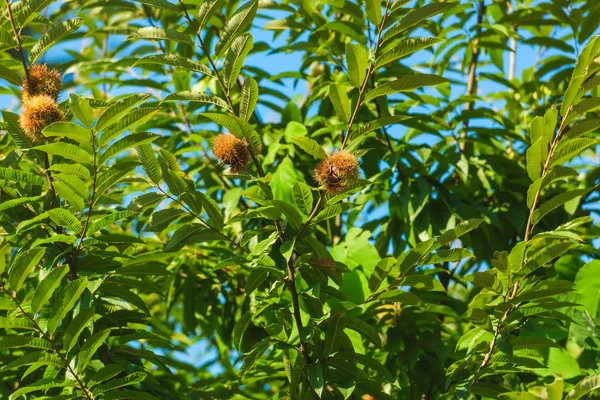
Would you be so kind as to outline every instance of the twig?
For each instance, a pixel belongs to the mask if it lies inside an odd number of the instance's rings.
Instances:
[[[373,59],[369,65],[363,84],[360,89],[356,105],[350,119],[346,133],[343,138],[341,150],[342,150],[346,147],[349,136],[359,110],[362,103],[362,99],[375,68],[375,63]],[[374,50],[374,55],[376,55],[381,45],[381,38],[386,20],[388,16],[388,11],[392,0],[388,0],[386,3],[385,12],[382,19],[380,26],[378,28],[378,33],[376,46]]]
[[[11,4],[13,3],[8,0],[4,0],[7,6],[8,14],[8,18],[10,22],[11,27],[15,36],[15,40],[17,45],[17,50],[20,56],[22,64],[24,69],[25,77],[27,83],[28,91],[32,91],[32,88],[30,80],[29,71],[21,43],[19,30],[17,31],[14,21]]]
[[[489,350],[485,355],[475,375],[471,384],[475,384],[481,371],[486,368],[490,361],[495,349],[498,337],[504,323],[510,314],[516,308],[513,304],[512,308],[507,309],[494,328],[494,335],[490,344]],[[530,211],[523,240],[525,247],[520,262],[521,266],[525,258],[527,244],[530,238],[533,228],[533,217],[541,194],[542,186],[537,189]],[[541,176],[545,177],[549,168],[549,164],[555,149],[565,128],[565,124],[572,109],[571,106],[567,111],[561,122],[557,133],[552,143],[543,167]],[[508,302],[512,300],[517,296],[521,281],[517,280],[514,284],[511,292],[508,298]]]
[[[86,398],[90,400],[94,400],[94,396],[89,390],[79,376],[71,367],[69,361],[58,349],[52,338],[40,327],[36,320],[32,317],[25,311],[15,295],[14,295],[8,290],[0,280],[0,289],[9,295],[24,316],[33,323],[35,329],[43,338],[49,342],[53,350],[59,357],[63,362],[66,368],[72,375],[76,380],[78,384],[78,388],[82,391]]]

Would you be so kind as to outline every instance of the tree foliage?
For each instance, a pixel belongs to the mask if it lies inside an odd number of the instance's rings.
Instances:
[[[4,1],[0,10],[0,68],[2,109],[0,154],[0,397],[63,399],[476,399],[575,399],[589,397],[600,388],[600,266],[598,246],[600,37],[597,33],[600,5],[594,0],[515,1],[371,0],[262,1],[180,0]],[[285,72],[272,72],[275,58]],[[536,61],[523,68],[526,53]],[[300,62],[285,62],[293,54]]]

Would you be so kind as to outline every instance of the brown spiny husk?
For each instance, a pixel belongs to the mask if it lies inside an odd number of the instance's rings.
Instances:
[[[245,142],[228,133],[221,134],[214,138],[213,143],[213,152],[218,159],[225,164],[229,165],[232,172],[237,173],[241,172],[247,165],[249,158],[249,151]]]
[[[31,96],[24,101],[19,121],[21,128],[32,143],[38,143],[42,142],[44,138],[41,132],[47,126],[54,122],[62,121],[63,114],[55,100],[48,95],[42,94],[41,95]]]
[[[319,184],[325,187],[328,192],[337,193],[341,192],[345,189],[358,178],[358,169],[359,163],[357,157],[345,150],[340,150],[332,154],[319,164],[315,171],[315,177]]]
[[[49,96],[56,101],[62,85],[62,79],[58,70],[54,69],[49,69],[46,64],[35,64],[30,66],[29,71],[29,86],[27,79],[24,79],[22,87],[22,100],[25,101],[30,97],[44,94]]]

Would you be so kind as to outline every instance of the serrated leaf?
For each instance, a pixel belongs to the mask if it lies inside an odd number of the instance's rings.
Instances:
[[[65,137],[71,139],[81,143],[91,143],[91,137],[92,133],[88,130],[84,128],[79,125],[68,122],[55,122],[43,129],[42,134],[47,137]]]
[[[370,324],[360,319],[351,317],[344,317],[345,321],[346,328],[353,330],[357,332],[362,336],[367,339],[377,347],[381,349],[381,339],[376,329]]]
[[[32,392],[39,391],[45,391],[49,389],[58,388],[64,388],[76,386],[76,382],[72,380],[62,380],[55,378],[43,378],[34,383],[23,386],[11,394],[9,400],[19,399],[20,397]]]
[[[365,5],[366,13],[368,18],[371,23],[377,26],[379,25],[382,19],[381,4],[382,0],[365,0]]]
[[[259,91],[258,84],[252,77],[247,77],[244,81],[241,94],[241,98],[239,108],[239,113],[240,117],[248,121],[251,117],[256,107],[259,95]]]
[[[69,269],[67,265],[62,265],[51,270],[48,274],[38,285],[34,293],[31,303],[32,312],[37,313],[41,309],[50,298],[56,289],[60,284],[62,279],[67,273]]]
[[[547,214],[552,211],[569,201],[585,195],[591,191],[596,189],[599,186],[596,186],[591,188],[577,189],[561,193],[557,195],[551,199],[544,202],[538,208],[534,213],[532,220],[532,224],[535,225]]]
[[[134,216],[139,215],[139,213],[134,211],[118,211],[112,213],[109,215],[104,217],[90,225],[87,231],[87,236],[91,235],[96,232],[103,229],[111,224],[124,219]]]
[[[271,346],[278,341],[272,338],[260,342],[254,346],[252,350],[247,354],[245,355],[243,363],[240,369],[242,376],[246,376],[255,363],[263,354],[270,346]]]
[[[416,89],[426,86],[433,86],[448,82],[446,78],[431,74],[415,74],[401,77],[389,82],[383,84],[371,90],[365,95],[364,102],[371,100],[378,97],[400,92],[414,91]]]
[[[223,7],[223,0],[205,0],[200,7],[198,14],[199,28],[197,29],[201,29],[212,16]]]
[[[69,352],[77,342],[78,337],[85,328],[90,322],[92,320],[95,313],[95,309],[93,307],[82,311],[76,315],[68,326],[65,332],[63,339],[63,345],[66,351]]]
[[[10,317],[12,318],[4,317],[0,317],[0,328],[24,329],[31,330],[35,330],[36,328],[34,324],[29,319],[20,317],[18,318]]]
[[[168,226],[174,221],[179,218],[187,214],[185,212],[179,209],[171,208],[167,208],[169,209],[160,210],[152,214],[144,230],[146,232],[160,232]]]
[[[140,3],[152,6],[158,8],[170,11],[177,13],[181,12],[181,9],[176,5],[169,2],[165,0],[134,0]]]
[[[136,147],[136,152],[142,166],[144,170],[148,176],[155,184],[159,184],[162,178],[162,175],[160,167],[153,150],[150,144],[145,144]]]
[[[82,373],[97,350],[109,336],[111,331],[110,328],[102,331],[94,333],[91,337],[86,340],[78,354],[77,369],[78,373]]]
[[[165,97],[162,101],[190,101],[208,104],[213,104],[225,109],[229,111],[229,107],[226,101],[216,96],[208,94],[198,92],[190,91],[182,91],[180,92],[172,93]]]
[[[42,151],[50,155],[56,156],[60,156],[67,159],[80,163],[91,164],[92,160],[90,154],[84,150],[77,146],[69,143],[64,143],[54,143],[41,145],[34,148],[35,150]]]
[[[346,91],[345,87],[337,84],[331,84],[329,87],[329,96],[338,117],[342,121],[347,124],[351,117],[351,104]]]
[[[386,31],[381,40],[385,42],[400,34],[424,20],[432,17],[436,15],[447,11],[458,4],[458,2],[446,2],[444,3],[433,3],[427,4],[412,11],[396,24]]]
[[[588,138],[579,138],[565,141],[561,141],[554,152],[550,160],[549,167],[561,164],[568,161],[577,156],[584,150],[591,146],[598,144],[598,142],[596,139]]]
[[[138,65],[153,64],[165,65],[197,72],[210,76],[212,76],[212,72],[209,67],[194,60],[175,54],[158,54],[146,56],[140,59],[133,64],[134,67]]]
[[[202,202],[202,205],[209,217],[209,221],[220,231],[224,226],[224,220],[220,209],[217,203],[213,199],[206,195],[202,193],[198,192]]]
[[[233,344],[237,350],[241,350],[241,345],[243,338],[245,332],[254,319],[262,313],[267,307],[272,304],[268,303],[267,304],[263,304],[256,308],[246,311],[242,316],[236,323],[233,330]]]
[[[575,385],[568,393],[565,400],[576,400],[581,398],[586,395],[593,390],[600,388],[600,373],[592,376],[585,378]]]
[[[82,228],[81,224],[78,219],[74,216],[68,211],[61,208],[48,210],[48,214],[51,220],[60,226],[68,228],[75,233],[81,233]]]
[[[304,136],[295,136],[290,139],[292,143],[293,143],[299,147],[307,153],[318,159],[323,159],[327,158],[327,154],[318,143],[314,140]]]
[[[138,133],[133,133],[118,140],[107,148],[100,156],[98,161],[98,165],[103,165],[110,159],[116,156],[124,151],[140,145],[148,144],[156,140],[161,137],[161,135],[145,132],[140,132]]]
[[[356,88],[360,88],[363,84],[366,77],[368,65],[368,57],[367,52],[364,46],[350,43],[346,43],[346,59],[348,67],[348,78],[351,84]]]
[[[100,146],[104,146],[121,133],[127,130],[132,130],[136,127],[149,121],[160,109],[158,108],[139,108],[129,112],[103,131],[100,137]]]
[[[88,281],[87,278],[80,278],[69,283],[61,292],[50,314],[50,318],[48,321],[48,330],[50,334],[53,334],[66,315],[74,306],[87,286]]]
[[[46,339],[33,337],[29,336],[20,336],[10,336],[3,338],[0,342],[0,348],[1,350],[18,348],[23,347],[37,348],[41,349],[50,350],[52,349],[51,344]]]
[[[35,364],[47,365],[51,365],[60,368],[64,368],[64,365],[60,357],[46,352],[42,350],[29,353],[6,365],[1,370],[5,371],[18,368],[23,366]]]
[[[45,182],[43,178],[38,175],[32,173],[14,169],[0,167],[0,180],[7,180],[17,182],[22,182],[36,186],[42,186]]]
[[[358,205],[351,203],[339,203],[323,208],[312,221],[311,225],[313,225],[330,218],[334,217],[354,208]]]
[[[368,133],[386,126],[394,124],[404,120],[411,119],[407,116],[400,115],[396,116],[389,116],[383,117],[373,121],[371,121],[351,131],[348,141],[350,142]]]
[[[398,286],[409,286],[419,290],[436,291],[440,291],[444,292],[445,290],[441,282],[430,275],[409,275],[404,278],[399,282]]]
[[[22,251],[17,254],[9,272],[8,280],[12,290],[18,291],[26,278],[30,274],[32,270],[41,260],[45,253],[45,248],[34,248],[34,249]]]
[[[41,196],[28,197],[24,197],[10,200],[0,203],[0,211],[4,211],[21,205],[28,204],[33,204],[40,201],[44,200],[46,197],[46,195],[39,195]]]
[[[35,63],[38,58],[42,55],[54,44],[70,33],[78,29],[84,21],[79,18],[72,19],[61,22],[53,27],[44,34],[34,46],[31,50],[28,57],[31,64]]]
[[[133,107],[147,99],[150,98],[150,94],[144,93],[142,94],[133,94],[113,104],[107,109],[103,113],[98,119],[95,130],[100,131],[114,123],[129,112]]]
[[[74,93],[70,93],[69,104],[70,109],[76,117],[83,125],[87,127],[91,127],[94,121],[94,114],[89,102],[86,98],[78,96]]]
[[[377,58],[376,64],[376,68],[380,68],[392,62],[412,54],[420,50],[428,48],[440,42],[442,40],[435,38],[423,37],[425,38],[412,38],[404,40],[394,45],[394,48],[388,51]]]
[[[139,29],[128,37],[128,40],[140,40],[140,39],[156,41],[157,40],[168,40],[186,44],[194,46],[194,41],[190,35],[170,29],[166,29],[154,27],[145,27]]]
[[[16,72],[3,65],[0,65],[0,78],[3,79],[9,83],[15,85],[15,86],[19,86],[22,84],[23,78]]]
[[[239,75],[244,61],[253,46],[253,37],[249,34],[244,34],[233,41],[226,57],[223,67],[223,79],[226,90],[230,90],[237,81]]]
[[[215,47],[215,58],[219,58],[224,52],[228,50],[233,41],[245,30],[250,26],[256,14],[258,7],[258,1],[252,0],[241,7],[236,12],[227,22],[227,23],[220,33],[219,40]]]
[[[293,195],[294,201],[299,210],[303,213],[308,216],[311,212],[313,207],[313,197],[311,189],[308,185],[302,182],[298,181],[294,183],[293,191]]]

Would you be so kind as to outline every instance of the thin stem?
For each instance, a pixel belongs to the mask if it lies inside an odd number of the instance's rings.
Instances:
[[[489,350],[485,355],[473,379],[472,384],[476,383],[480,373],[489,363],[494,352],[500,332],[505,322],[516,306],[513,305],[511,308],[507,309],[494,328],[494,335],[490,344]],[[541,176],[545,177],[549,168],[550,161],[563,132],[570,113],[572,109],[572,107],[567,110],[562,120],[556,135],[553,140],[546,159],[544,163]],[[526,247],[532,233],[533,229],[533,216],[536,210],[539,200],[542,188],[541,184],[536,193],[530,211],[527,222],[523,241]],[[508,297],[508,301],[512,300],[517,296],[521,281],[517,280],[514,284],[510,294]],[[525,248],[519,264],[523,265],[526,252]]]
[[[345,149],[352,128],[359,110],[362,104],[362,99],[368,85],[371,76],[374,72],[375,68],[375,63],[373,59],[369,65],[364,81],[360,89],[356,105],[350,119],[346,133],[343,138],[341,150]],[[385,11],[381,22],[378,28],[378,32],[376,45],[374,51],[374,59],[381,45],[381,38],[387,17],[388,17],[388,11],[392,0],[388,0],[386,3]]]
[[[79,376],[71,367],[69,361],[58,349],[52,338],[40,327],[36,320],[25,311],[15,295],[14,295],[8,290],[6,288],[0,280],[0,289],[9,295],[14,302],[17,306],[19,310],[27,319],[31,321],[35,329],[43,338],[49,342],[53,350],[59,357],[63,362],[66,368],[69,372],[76,380],[78,384],[78,387],[83,393],[87,399],[91,400],[95,399],[93,395],[86,386]]]
[[[478,45],[481,34],[483,21],[486,10],[485,0],[480,0],[478,4],[477,17],[477,28],[475,38],[473,42],[472,55],[467,83],[466,96],[471,96],[475,93],[477,85],[477,67],[480,53],[480,49]],[[461,135],[462,139],[466,138],[469,125],[469,119],[466,117],[464,124],[464,129]],[[472,109],[474,105],[474,101],[468,101],[465,107],[465,111],[468,111]],[[459,150],[464,153],[466,142],[463,140],[459,142]]]
[[[296,241],[301,239],[304,232],[308,226],[309,226],[313,219],[316,215],[323,201],[324,195],[323,191],[321,194],[311,213],[307,219],[307,220],[303,225],[298,232],[296,236]]]
[[[23,66],[28,89],[29,91],[33,89],[32,88],[30,80],[29,71],[23,49],[21,44],[20,37],[20,32],[16,28],[12,12],[12,2],[9,2],[9,0],[4,0],[7,6],[8,14],[8,18],[15,37],[15,39],[17,46],[17,50],[20,56],[21,60]]]

